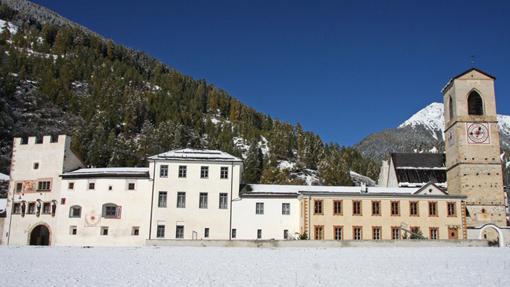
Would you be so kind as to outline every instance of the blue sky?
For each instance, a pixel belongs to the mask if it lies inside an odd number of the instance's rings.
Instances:
[[[307,130],[317,132],[326,142],[336,142],[343,145],[352,145],[371,133],[396,126],[420,109],[432,102],[442,101],[440,90],[449,78],[471,67],[471,56],[475,55],[475,66],[497,77],[496,90],[499,113],[510,115],[510,1],[192,1],[104,1],[88,0],[58,1],[36,0],[35,2],[51,9],[123,45],[146,52],[180,71],[197,79],[204,79],[226,90],[233,96],[259,111],[292,123],[300,123]]]

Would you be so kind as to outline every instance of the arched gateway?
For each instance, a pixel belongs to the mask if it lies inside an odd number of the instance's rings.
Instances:
[[[47,226],[42,224],[40,224],[33,228],[31,232],[30,231],[29,244],[32,245],[39,245],[46,246],[50,244],[50,232]]]
[[[484,231],[490,228],[496,231],[498,234],[499,247],[504,247],[504,239],[502,230],[500,228],[493,224],[486,224],[480,228],[479,235],[479,239],[483,239],[483,237]]]

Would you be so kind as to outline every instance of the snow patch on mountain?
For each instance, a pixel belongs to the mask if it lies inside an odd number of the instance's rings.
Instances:
[[[413,127],[420,126],[431,132],[432,136],[437,140],[437,131],[441,131],[441,136],[442,134],[444,140],[444,132],[443,134],[444,127],[443,104],[434,102],[429,105],[416,113],[407,120],[397,127],[399,128],[408,127],[408,126]]]
[[[5,26],[6,26],[11,34],[16,34],[18,31],[18,27],[10,22],[0,19],[0,33],[2,33]]]

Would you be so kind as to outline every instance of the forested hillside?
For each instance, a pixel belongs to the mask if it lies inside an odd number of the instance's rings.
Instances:
[[[22,136],[67,133],[73,136],[73,149],[88,166],[145,166],[147,156],[171,149],[186,147],[220,149],[244,158],[246,167],[244,175],[246,182],[282,183],[351,184],[349,170],[377,179],[378,164],[363,157],[354,149],[324,143],[318,135],[291,124],[276,120],[247,106],[206,80],[196,80],[142,53],[118,45],[28,1],[4,1],[0,6],[0,19],[5,21],[0,33],[0,172],[8,172],[12,140],[13,136]]]

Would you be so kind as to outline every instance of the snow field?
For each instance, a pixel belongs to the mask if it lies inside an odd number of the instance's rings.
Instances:
[[[4,263],[0,271],[0,277],[4,286],[195,286],[425,286],[508,286],[510,282],[510,249],[504,248],[284,248],[277,249],[251,248],[151,247],[127,248],[16,247],[0,247],[0,256]]]

